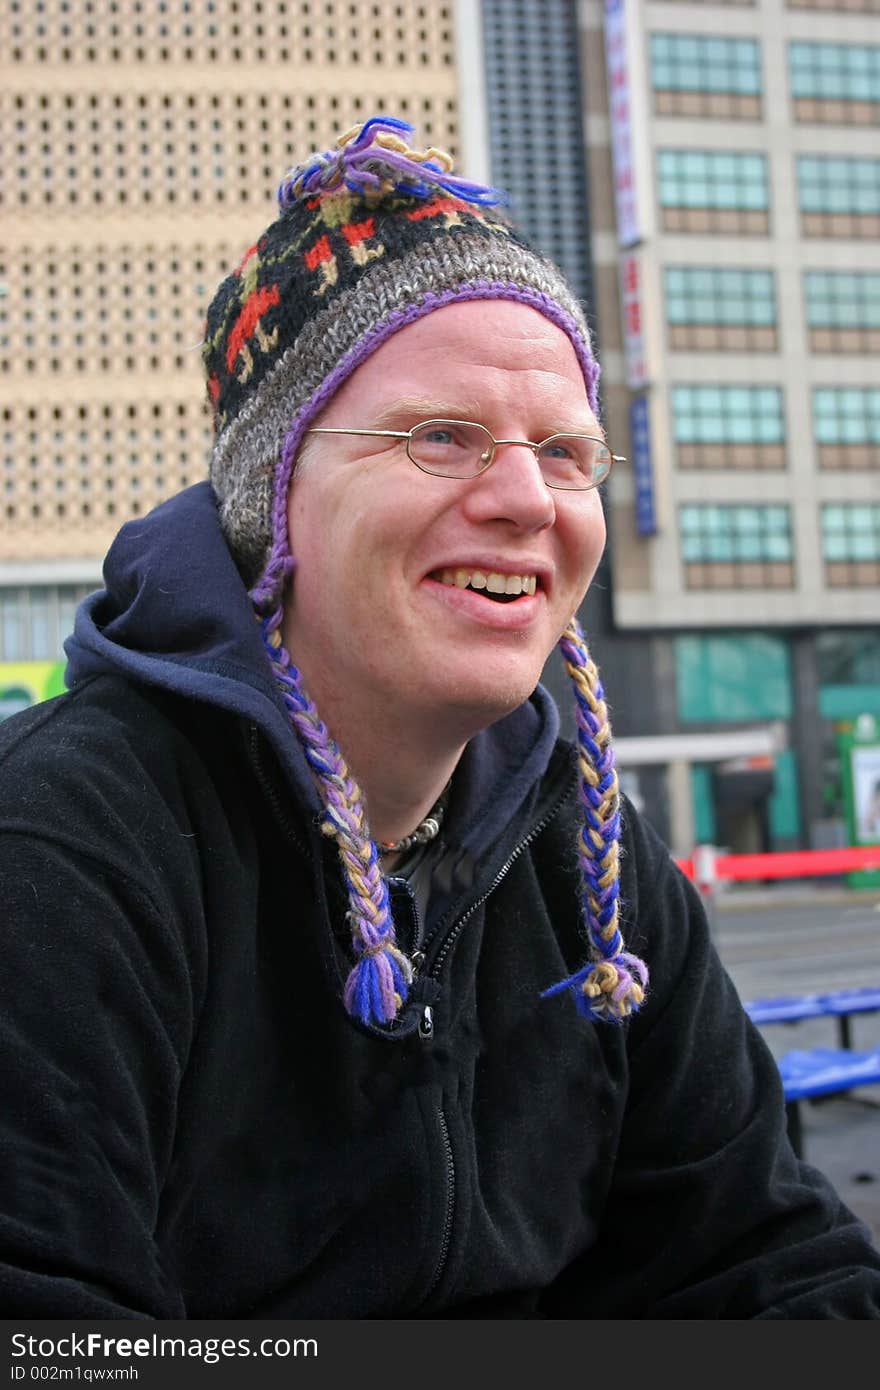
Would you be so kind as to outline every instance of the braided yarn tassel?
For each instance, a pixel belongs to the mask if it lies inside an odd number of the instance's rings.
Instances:
[[[412,135],[414,128],[408,121],[386,115],[376,115],[339,136],[334,149],[312,155],[306,163],[289,170],[279,186],[278,199],[282,211],[308,198],[345,188],[362,197],[395,193],[423,198],[433,195],[438,188],[474,205],[493,205],[504,201],[504,195],[498,190],[462,178],[452,173],[453,159],[448,152],[432,147],[423,152],[409,146],[404,138]]]
[[[577,621],[573,617],[559,645],[575,688],[582,804],[585,817],[578,844],[583,898],[583,912],[589,938],[591,961],[579,971],[543,992],[542,997],[553,996],[567,989],[573,993],[578,1011],[585,1016],[615,1022],[637,1010],[643,1001],[649,973],[643,961],[625,951],[618,925],[619,908],[618,843],[620,829],[619,794],[608,717],[600,678]]]
[[[281,610],[261,621],[263,640],[287,708],[317,782],[325,806],[324,833],[335,838],[349,894],[353,948],[358,960],[347,979],[343,996],[346,1011],[363,1023],[392,1023],[406,999],[414,975],[410,960],[397,946],[386,881],[381,871],[377,849],[369,834],[361,794],[342,755],[305,690],[300,675],[282,644],[280,629]]]

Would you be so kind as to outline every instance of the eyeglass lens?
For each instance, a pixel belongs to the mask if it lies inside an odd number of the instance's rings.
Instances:
[[[485,428],[475,423],[435,419],[419,425],[410,433],[407,448],[411,460],[424,471],[448,477],[465,478],[475,477],[487,468],[492,460],[494,445],[493,437]],[[547,486],[571,490],[583,490],[599,485],[610,472],[612,458],[610,450],[601,440],[581,435],[558,434],[542,442],[535,452]]]

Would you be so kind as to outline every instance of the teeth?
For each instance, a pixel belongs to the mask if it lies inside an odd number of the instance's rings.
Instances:
[[[486,590],[491,593],[509,595],[535,595],[537,583],[536,575],[505,575],[498,572],[469,571],[463,568],[442,570],[434,575],[445,585],[461,588],[470,587],[475,590]]]

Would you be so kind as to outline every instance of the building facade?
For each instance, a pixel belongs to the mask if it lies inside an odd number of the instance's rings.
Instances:
[[[630,468],[616,479],[610,512],[614,628],[645,639],[643,705],[660,677],[667,679],[662,733],[670,738],[672,805],[666,831],[681,850],[693,839],[744,849],[819,846],[847,839],[838,740],[861,714],[880,713],[880,109],[880,5],[877,0],[587,1],[579,6],[585,66],[588,144],[610,147],[613,188],[591,181],[594,276],[608,298],[616,280],[623,328],[616,357],[603,338],[606,396],[614,437],[626,435]],[[707,761],[690,754],[688,735],[755,733],[754,751]],[[623,732],[640,732],[640,712],[629,708]],[[595,72],[598,51],[605,52],[605,73]]]
[[[77,600],[99,583],[102,557],[119,526],[205,474],[211,436],[199,355],[204,315],[214,289],[273,215],[275,191],[283,171],[356,121],[383,109],[414,120],[421,138],[459,150],[455,4],[388,0],[4,0],[0,13],[0,412],[2,423],[0,526],[0,663],[59,662]]]

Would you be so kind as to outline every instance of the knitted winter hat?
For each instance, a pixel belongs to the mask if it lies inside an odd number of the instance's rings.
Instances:
[[[300,444],[309,424],[354,369],[395,332],[447,303],[498,298],[518,301],[538,310],[567,334],[580,361],[591,406],[596,413],[598,372],[581,306],[556,267],[532,249],[495,209],[503,195],[452,175],[452,158],[441,150],[415,151],[403,141],[413,128],[397,118],[377,116],[339,137],[335,148],[289,171],[279,189],[280,216],[262,235],[219,289],[208,311],[203,353],[217,432],[209,469],[224,533],[251,594],[273,667],[327,809],[325,831],[336,838],[349,891],[355,964],[345,990],[346,1007],[364,1022],[392,1024],[413,980],[411,964],[396,945],[386,885],[365,816],[361,795],[280,640],[284,586],[293,566],[288,539],[287,494]],[[617,841],[619,830],[617,781],[601,684],[574,619],[561,644],[576,689],[585,827],[579,849],[592,960],[583,970],[546,993],[571,988],[582,1010],[597,1017],[622,1018],[641,1003],[646,976],[644,964],[625,953],[618,928]]]

